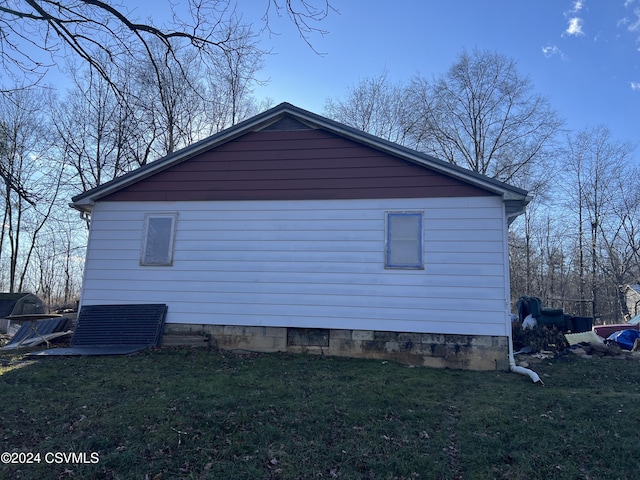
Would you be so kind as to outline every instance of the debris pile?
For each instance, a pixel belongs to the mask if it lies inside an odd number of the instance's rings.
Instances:
[[[575,354],[583,358],[590,358],[594,356],[601,357],[610,357],[622,359],[632,358],[636,358],[640,360],[640,338],[636,338],[630,345],[626,339],[629,335],[622,335],[624,340],[620,340],[619,336],[612,335],[607,340],[600,337],[593,332],[586,332],[578,334],[566,334],[565,336],[570,345],[570,351]]]

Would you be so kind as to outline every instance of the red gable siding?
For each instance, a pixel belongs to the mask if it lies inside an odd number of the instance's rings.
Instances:
[[[317,199],[394,198],[485,196],[492,193],[322,130],[308,130],[251,132],[192,158],[105,197],[103,201],[195,201],[218,200],[294,200]]]

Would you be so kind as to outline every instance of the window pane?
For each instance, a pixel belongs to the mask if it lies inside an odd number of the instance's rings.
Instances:
[[[422,268],[422,236],[421,232],[422,226],[422,215],[418,213],[412,214],[388,214],[387,264],[388,268],[389,267]]]
[[[167,265],[171,263],[174,217],[147,217],[146,235],[144,251],[144,255],[142,263],[148,265]]]

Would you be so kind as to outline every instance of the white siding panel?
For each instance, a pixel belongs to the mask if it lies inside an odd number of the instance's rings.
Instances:
[[[434,253],[458,253],[465,248],[465,241],[450,241],[444,242],[430,241],[428,244],[428,251]],[[496,242],[482,241],[476,241],[474,245],[475,253],[498,253],[502,254],[501,248],[501,244]]]
[[[164,267],[153,269],[154,275],[166,275],[171,278],[181,278],[181,274],[186,272],[186,275],[197,276],[203,272],[226,271],[261,271],[272,268],[276,271],[281,271],[279,265],[286,264],[284,271],[292,271],[363,273],[380,274],[379,255],[357,252],[333,253],[333,262],[322,262],[323,252],[311,252],[304,256],[304,251],[288,257],[297,259],[287,262],[287,255],[280,256],[271,263],[272,258],[258,258],[252,265],[250,257],[229,261],[223,261],[212,258],[203,253],[200,259],[187,260],[181,259],[181,268],[166,272]],[[402,275],[411,275],[422,277],[422,284],[429,285],[436,281],[455,288],[459,285],[466,287],[477,285],[477,277],[471,280],[467,279],[467,275],[480,276],[484,281],[493,276],[502,277],[503,273],[499,265],[453,263],[433,263],[426,266],[427,275],[417,272],[402,271]],[[92,278],[99,273],[113,270],[119,275],[123,275],[119,262],[114,262],[112,252],[102,252],[91,260],[92,268],[86,271]],[[153,267],[147,267],[142,271],[127,271],[127,277],[145,279],[149,277],[149,273]],[[391,279],[398,270],[386,270],[385,276]],[[228,269],[228,263],[235,264],[237,268]],[[137,257],[137,253],[131,252],[131,257]],[[212,280],[208,273],[207,280]],[[314,270],[304,270],[306,268]]]
[[[471,220],[469,219],[452,218],[440,219],[431,219],[427,218],[425,221],[428,227],[433,231],[469,232],[469,225],[465,223]],[[473,226],[484,231],[495,231],[501,235],[502,230],[501,225],[502,219],[473,218]]]
[[[499,197],[472,198],[273,202],[159,202],[141,203],[105,202],[97,204],[93,212],[82,299],[82,304],[104,304],[161,302],[169,305],[167,322],[368,329],[463,334],[505,335],[506,300],[503,207]],[[424,211],[424,270],[384,269],[385,211]],[[178,212],[173,266],[147,267],[139,265],[144,215],[151,212]]]
[[[239,281],[233,282],[228,275],[220,276],[222,280],[212,281],[212,274],[206,270],[177,271],[158,269],[154,271],[153,279],[149,279],[148,272],[131,271],[126,277],[128,281],[137,282],[162,282],[165,288],[174,289],[170,282],[182,282],[181,287],[186,290],[221,291],[246,291],[250,293],[260,291],[272,292],[276,293],[284,290],[291,293],[310,291],[322,294],[338,294],[344,291],[348,291],[352,294],[363,294],[360,285],[353,283],[326,284],[315,282],[293,283],[295,282],[279,283],[274,282],[255,284],[250,288],[243,281],[242,276]],[[485,287],[494,292],[503,285],[503,278],[498,275],[484,275],[482,285],[477,285],[477,278],[468,276],[460,277],[449,274],[447,275],[423,275],[424,279],[419,285],[414,283],[408,286],[406,281],[402,289],[397,289],[394,295],[406,295],[425,296],[426,287],[429,293],[435,296],[450,296],[458,299],[462,294],[460,290],[472,288],[482,292]],[[118,269],[108,268],[114,266],[108,262],[96,263],[97,267],[91,269],[91,281],[96,283],[101,281],[105,283],[101,288],[108,288],[114,281],[121,282],[124,274]],[[370,285],[369,294],[381,295],[391,281],[383,285]]]
[[[304,251],[334,252],[377,251],[383,251],[378,242],[363,239],[359,242],[356,238],[348,239],[341,239],[333,241],[325,240],[315,240],[311,238],[307,240],[302,240],[295,238],[288,239],[284,238],[277,241],[269,241],[248,239],[246,234],[240,234],[236,240],[220,241],[213,238],[196,242],[184,242],[185,247],[180,249],[176,253],[195,251],[199,253],[205,251],[242,251],[246,252],[265,251]],[[182,241],[177,234],[176,241]]]
[[[339,318],[385,318],[422,320],[425,316],[423,297],[402,296],[401,306],[390,302],[388,298],[382,295],[376,297],[360,295],[332,294],[321,295],[317,294],[264,293],[251,293],[251,303],[247,303],[247,293],[222,293],[195,291],[175,292],[154,288],[151,284],[145,289],[129,290],[135,296],[144,291],[146,296],[154,295],[169,301],[176,302],[187,299],[191,302],[203,304],[213,303],[206,311],[223,313],[250,314],[259,306],[259,312],[266,313],[270,310],[283,315],[291,314],[289,307],[296,306],[296,314],[304,316],[315,316],[321,312]],[[471,300],[442,297],[430,297],[429,308],[439,310],[453,310],[451,303],[455,299],[455,311],[466,312],[471,308],[476,312],[491,312],[501,307],[501,299],[482,299],[478,298]],[[106,292],[110,290],[106,288],[101,290]]]

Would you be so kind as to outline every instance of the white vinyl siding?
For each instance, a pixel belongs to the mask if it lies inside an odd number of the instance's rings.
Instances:
[[[167,323],[181,323],[351,329],[460,334],[506,335],[507,297],[504,209],[500,197],[477,197],[473,198],[292,201],[194,202],[98,202],[93,211],[82,299],[82,304],[168,303]],[[423,269],[385,269],[385,213],[391,211],[422,212]],[[173,268],[139,265],[145,213],[179,211],[180,221],[176,229]]]

